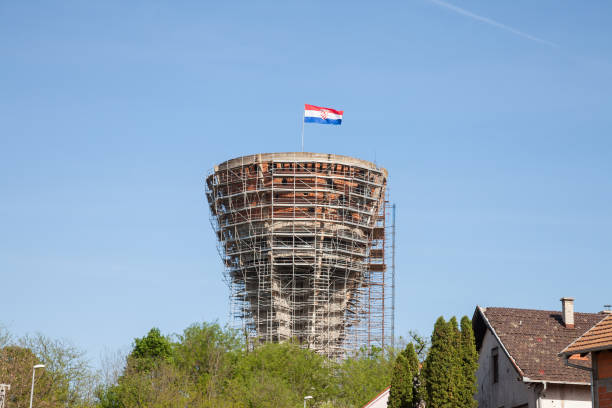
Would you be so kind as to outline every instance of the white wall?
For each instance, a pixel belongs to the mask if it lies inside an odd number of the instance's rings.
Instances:
[[[377,396],[377,398],[362,408],[387,408],[388,401],[389,397],[389,389],[386,389],[381,395]]]
[[[519,375],[509,359],[507,357],[501,346],[495,337],[487,330],[483,341],[479,358],[479,367],[477,372],[478,384],[478,394],[475,396],[479,403],[479,408],[511,408],[524,404],[528,404],[529,408],[536,408],[536,393],[524,383],[518,380]],[[498,347],[499,382],[493,384],[492,356],[491,352],[494,347]]]
[[[547,385],[547,390],[543,392],[541,404],[541,408],[592,408],[591,395],[591,391],[590,386],[581,386],[557,384]]]

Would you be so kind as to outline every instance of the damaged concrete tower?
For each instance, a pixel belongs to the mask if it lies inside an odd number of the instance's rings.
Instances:
[[[385,260],[385,249],[389,240],[386,233],[386,195],[387,171],[370,162],[345,156],[301,152],[258,154],[228,160],[216,166],[206,179],[207,197],[230,292],[232,313],[252,342],[297,340],[303,345],[332,358],[340,358],[359,347],[373,345],[384,346],[392,343],[392,293]]]

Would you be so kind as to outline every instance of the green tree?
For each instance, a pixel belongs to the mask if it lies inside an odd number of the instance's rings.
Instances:
[[[190,326],[172,342],[155,328],[142,338],[136,339],[126,365],[119,377],[108,375],[114,383],[98,388],[98,408],[182,408],[186,406],[197,408],[302,408],[304,395],[313,395],[311,406],[346,408],[360,407],[389,385],[395,354],[378,348],[364,349],[357,355],[339,362],[331,360],[293,342],[257,344],[252,351],[247,349],[236,331],[222,328],[217,324],[202,323]]]
[[[363,348],[355,355],[342,361],[337,371],[338,391],[335,406],[342,407],[359,407],[363,406],[383,390],[390,385],[395,357],[390,350],[383,350],[377,347],[373,347],[369,349]]]
[[[191,381],[198,386],[203,398],[210,402],[217,398],[222,390],[223,384],[233,373],[233,368],[236,364],[240,355],[243,345],[237,331],[229,329],[223,329],[217,323],[211,324],[203,323],[190,325],[179,337],[174,349],[174,356],[177,367],[186,373]]]
[[[413,374],[410,369],[408,361],[402,351],[396,358],[393,369],[391,381],[391,386],[388,404],[388,408],[409,408],[413,397],[413,390],[412,386]]]
[[[168,337],[162,335],[158,328],[152,328],[145,337],[134,339],[134,346],[127,359],[127,368],[131,371],[150,371],[162,363],[171,363],[173,354],[172,344]]]
[[[425,400],[428,407],[433,408],[454,408],[453,401],[453,396],[457,394],[457,385],[453,382],[455,359],[452,354],[456,349],[453,343],[453,330],[450,324],[445,321],[443,317],[439,317],[434,326],[431,341],[431,346],[423,369],[423,373],[425,389]]]
[[[126,373],[119,380],[117,387],[112,389],[111,395],[116,395],[116,399],[109,401],[117,405],[113,407],[128,408],[183,408],[187,406],[196,406],[199,401],[199,395],[196,391],[194,385],[188,381],[185,375],[172,364],[166,361],[156,361],[156,363],[145,370],[135,369],[135,367],[128,367]]]
[[[253,407],[285,407],[298,406],[302,403],[304,395],[311,395],[318,401],[325,401],[333,396],[334,390],[331,362],[324,357],[310,350],[304,349],[297,344],[287,342],[278,344],[269,343],[258,346],[251,352],[243,353],[236,365],[234,375],[229,384],[231,399],[242,406]],[[271,405],[265,400],[276,401],[277,405]]]
[[[96,398],[98,399],[97,408],[122,408],[121,391],[119,386],[114,384],[100,385],[96,390]]]
[[[478,368],[478,353],[476,349],[475,340],[471,321],[466,315],[461,320],[460,349],[462,379],[459,392],[459,402],[458,407],[467,408],[476,408],[478,404],[474,397],[477,391],[477,381],[476,372]]]
[[[449,360],[451,361],[450,377],[452,393],[450,403],[455,407],[459,407],[461,387],[463,383],[463,378],[461,354],[461,335],[456,317],[452,316],[448,323],[450,331],[450,347],[447,352]]]
[[[44,368],[36,371],[36,390],[33,403],[38,407],[53,408],[57,407],[70,408],[92,406],[95,397],[93,394],[96,378],[84,357],[84,353],[66,341],[50,339],[40,334],[27,335],[17,339],[13,339],[8,332],[4,332],[3,341],[4,347],[0,348],[0,383],[10,384],[11,388],[7,395],[7,407],[14,408],[24,408],[29,406],[29,402],[32,373],[32,367],[37,364],[45,364]]]
[[[240,376],[229,384],[227,392],[227,402],[233,406],[237,407],[260,408],[300,407],[301,402],[301,397],[291,390],[291,385],[287,378],[260,368],[255,372],[245,376]]]
[[[416,406],[419,401],[418,385],[419,365],[418,357],[413,344],[409,343],[403,351],[399,353],[395,361],[391,381],[391,386],[388,407],[393,408],[411,408]]]
[[[172,343],[167,336],[163,336],[158,328],[152,328],[144,337],[134,339],[134,346],[127,358],[127,363],[122,375],[118,379],[116,384],[106,384],[98,388],[97,392],[98,404],[100,408],[164,407],[183,406],[193,398],[193,392],[189,393],[187,385],[180,370],[177,370],[174,364]]]
[[[95,386],[97,379],[88,361],[85,357],[85,352],[66,340],[52,339],[37,332],[36,334],[23,336],[17,342],[22,347],[31,350],[45,367],[40,374],[48,377],[53,386],[55,398],[60,401],[63,407],[77,407],[93,403]]]
[[[11,388],[7,395],[7,407],[23,408],[27,407],[29,403],[32,369],[33,365],[41,363],[40,359],[28,348],[10,345],[0,349],[0,383],[10,384]],[[52,407],[60,406],[58,399],[49,375],[44,370],[38,370],[36,381],[36,392],[34,396],[34,402],[37,406],[44,405]]]
[[[136,338],[134,341],[134,347],[130,357],[140,359],[160,359],[168,361],[172,355],[172,345],[170,341],[167,337],[163,336],[158,328],[152,328],[147,335],[142,338]]]

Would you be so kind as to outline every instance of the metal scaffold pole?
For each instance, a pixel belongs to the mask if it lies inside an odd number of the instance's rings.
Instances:
[[[392,263],[391,267],[392,273],[392,313],[391,322],[392,326],[391,331],[391,342],[393,349],[395,346],[395,314],[396,306],[395,302],[396,296],[396,265],[395,261],[396,247],[396,207],[395,202],[392,206]]]

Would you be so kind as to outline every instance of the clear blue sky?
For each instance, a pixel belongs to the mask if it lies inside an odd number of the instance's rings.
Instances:
[[[560,296],[575,296],[577,311],[597,311],[612,300],[612,48],[611,3],[604,1],[458,1],[417,0],[396,2],[112,2],[1,2],[0,13],[0,320],[15,334],[37,331],[71,340],[96,360],[101,350],[123,348],[155,326],[167,333],[178,332],[194,321],[227,321],[228,296],[205,201],[203,178],[214,164],[243,154],[298,150],[303,102],[346,110],[342,126],[307,125],[305,150],[349,155],[375,161],[389,170],[392,198],[398,207],[397,335],[415,329],[427,335],[438,315],[471,315],[476,305],[560,309]]]

